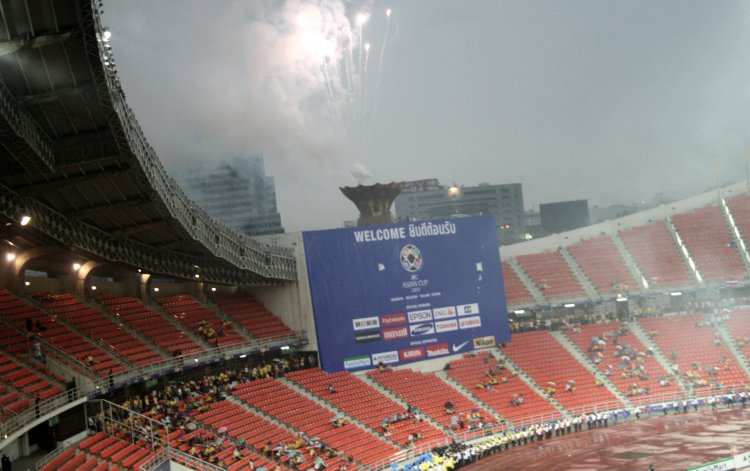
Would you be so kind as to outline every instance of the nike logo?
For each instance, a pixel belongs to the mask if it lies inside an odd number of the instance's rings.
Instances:
[[[453,343],[452,348],[453,352],[457,352],[461,350],[468,342],[469,341],[466,341],[458,345],[454,344]]]

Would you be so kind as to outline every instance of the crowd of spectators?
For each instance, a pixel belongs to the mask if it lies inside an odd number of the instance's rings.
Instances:
[[[749,397],[747,392],[741,391],[712,396],[705,399],[679,400],[648,406],[602,412],[591,412],[572,417],[533,424],[528,426],[508,429],[480,439],[472,439],[465,442],[455,442],[446,446],[440,446],[419,455],[414,459],[404,464],[392,463],[391,467],[392,471],[426,471],[430,470],[443,471],[455,470],[493,454],[524,445],[534,443],[539,444],[558,437],[583,431],[615,425],[628,419],[640,420],[643,414],[651,415],[660,412],[664,415],[673,414],[683,414],[709,407],[715,411],[720,407],[732,408],[739,404],[745,408]]]
[[[88,425],[92,431],[104,431],[129,441],[147,446],[171,446],[217,466],[225,466],[228,458],[245,459],[251,451],[244,441],[232,442],[220,428],[217,432],[206,430],[195,421],[196,414],[208,411],[213,403],[226,399],[237,384],[269,377],[281,378],[286,372],[311,366],[315,362],[309,358],[309,354],[284,356],[224,370],[195,379],[184,379],[168,381],[141,394],[129,394],[121,404],[122,408],[114,408],[103,415],[100,410],[89,416]],[[329,449],[323,444],[300,437],[305,443],[293,444],[277,444],[267,456],[271,458],[279,458],[278,450],[282,449],[292,464],[304,461],[305,454],[300,452],[302,448],[312,451],[312,460],[317,456],[327,456]],[[249,469],[255,469],[254,465],[248,462]],[[231,447],[231,453],[221,453]]]

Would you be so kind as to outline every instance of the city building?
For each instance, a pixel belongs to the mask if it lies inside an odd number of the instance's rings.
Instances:
[[[500,244],[504,245],[522,241],[525,233],[522,185],[518,183],[508,184],[495,184],[483,183],[476,186],[448,187],[438,185],[436,179],[413,182],[405,182],[404,186],[408,189],[397,197],[394,204],[397,218],[401,220],[424,220],[475,215],[491,215],[495,217]]]
[[[588,200],[576,200],[574,201],[556,202],[543,204],[539,205],[542,230],[545,234],[558,233],[575,229],[589,225]]]
[[[188,196],[201,206],[210,216],[239,232],[251,235],[262,235],[284,233],[280,215],[277,209],[274,178],[265,174],[263,157],[249,157],[236,160],[229,164],[222,164],[216,169],[205,172],[190,171],[178,177],[178,181]]]

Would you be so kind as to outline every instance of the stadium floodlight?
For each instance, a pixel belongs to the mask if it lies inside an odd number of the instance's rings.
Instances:
[[[289,350],[291,348],[288,346],[282,346],[279,348],[283,351]]]
[[[571,308],[575,307],[575,304],[573,303],[568,303],[563,305],[565,306],[563,307],[567,308]]]
[[[212,292],[216,292],[216,287],[212,287],[211,290]]]
[[[93,285],[91,286],[91,290],[95,291],[96,289],[97,291],[97,286]]]
[[[200,275],[196,273],[194,276],[196,279],[200,278]]]
[[[623,296],[618,296],[616,299],[617,302],[624,302],[628,300],[628,298]]]
[[[12,252],[8,252],[7,254],[6,252],[6,259],[8,262],[12,262],[16,258],[16,254]]]
[[[72,266],[73,270],[77,271],[81,268],[81,264],[76,262],[77,263],[73,263]]]
[[[31,282],[27,281],[25,281],[24,284],[26,286],[30,286],[31,284]]]
[[[153,290],[155,292],[159,292],[159,287],[154,287]]]
[[[670,296],[676,297],[677,296],[681,296],[682,294],[682,292],[678,291],[674,291],[676,292],[672,292],[671,291]]]
[[[21,226],[25,226],[29,224],[31,220],[31,216],[27,215],[22,215],[20,219],[20,224]]]
[[[242,354],[238,357],[241,359],[243,359],[247,357],[247,354]]]
[[[514,314],[525,314],[525,310],[523,309],[517,309],[519,310],[514,310]]]
[[[454,184],[447,188],[447,194],[448,198],[459,198],[461,195],[461,188],[454,183]]]
[[[112,36],[111,31],[108,30],[104,30],[103,34],[102,32],[102,37],[104,41],[104,42],[108,42]]]

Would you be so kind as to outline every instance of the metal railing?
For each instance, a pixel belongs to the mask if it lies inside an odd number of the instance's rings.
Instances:
[[[70,389],[62,393],[47,399],[34,403],[28,408],[5,420],[0,425],[0,450],[7,444],[11,435],[21,430],[38,419],[80,399],[88,397],[89,394],[94,393],[92,389],[85,387],[79,387],[74,389]]]
[[[264,340],[255,340],[229,346],[214,348],[191,354],[175,357],[156,363],[131,368],[126,372],[108,377],[101,377],[95,380],[96,387],[101,390],[106,390],[159,376],[178,372],[208,363],[258,353],[262,353],[287,346],[299,346],[307,343],[307,335],[303,332],[294,335]]]
[[[63,453],[67,448],[63,446],[59,446],[51,452],[46,455],[35,464],[35,469],[39,470],[41,469]]]
[[[168,461],[172,461],[188,467],[190,469],[200,471],[225,471],[226,468],[217,466],[204,461],[198,458],[170,447],[166,447],[158,451],[156,455],[141,465],[138,469],[141,471],[152,471],[156,469],[164,463]]]
[[[705,405],[708,397],[726,394],[734,391],[749,390],[747,386],[739,384],[727,387],[720,390],[707,390],[704,394],[698,395],[681,392],[650,396],[647,404],[627,407],[618,401],[594,404],[588,407],[573,409],[569,410],[571,417],[594,412],[608,412],[619,411],[623,413],[622,420],[628,420],[633,416],[636,409],[640,409],[641,414],[649,415],[648,405],[659,407],[659,411],[662,405],[670,405],[677,401],[698,399],[701,404]],[[513,422],[513,426],[499,425],[458,433],[457,441],[466,442],[494,435],[509,430],[514,430],[531,425],[544,423],[565,418],[563,414],[550,414],[531,417]],[[455,442],[453,438],[447,437],[423,443],[418,442],[412,449],[400,451],[388,457],[375,462],[363,469],[374,471],[379,470],[391,470],[391,463],[402,463],[415,459],[421,454],[429,450]]]
[[[261,353],[285,346],[296,346],[308,343],[304,332],[296,335],[267,340],[258,340],[220,348],[215,348],[194,354],[175,357],[161,362],[130,369],[122,374],[105,377],[98,376],[88,368],[89,374],[84,381],[79,377],[77,388],[68,390],[58,395],[42,401],[25,410],[8,417],[0,423],[0,449],[6,444],[5,439],[37,420],[37,410],[40,415],[44,415],[83,397],[91,397],[105,392],[111,389],[163,375],[182,371],[206,364],[247,354]],[[62,357],[69,359],[68,355],[62,353]],[[51,347],[50,352],[59,350]]]

